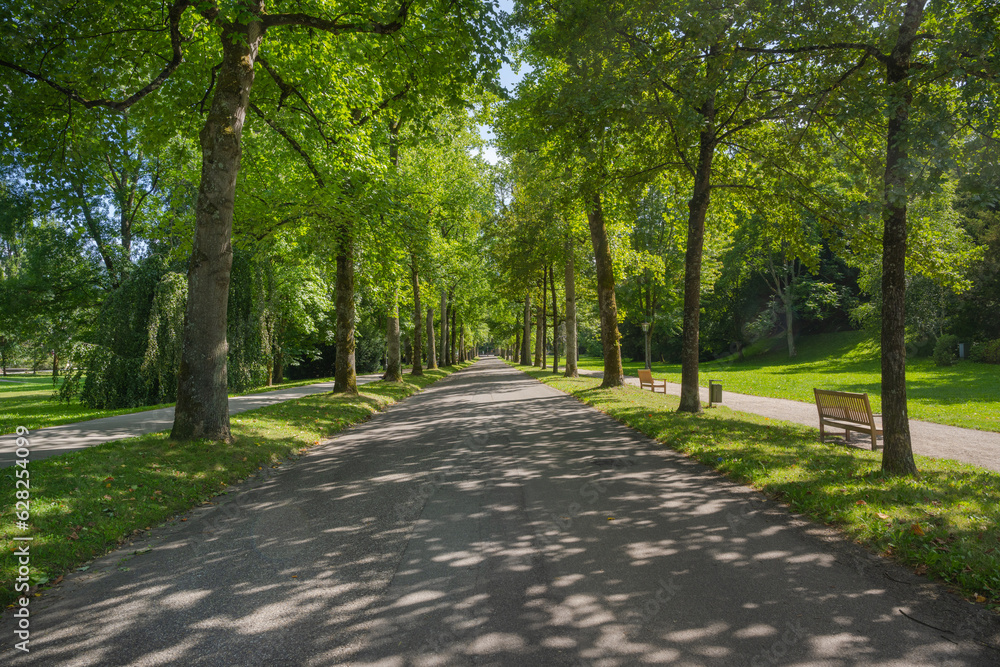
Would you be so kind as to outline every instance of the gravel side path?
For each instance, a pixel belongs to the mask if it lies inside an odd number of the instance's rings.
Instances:
[[[28,436],[31,444],[31,460],[36,461],[52,456],[80,450],[102,443],[168,430],[173,426],[174,408],[170,407],[44,428],[32,431]],[[333,390],[333,381],[229,398],[229,411],[231,415]],[[0,435],[0,468],[12,465],[15,459],[16,434]],[[357,376],[357,383],[361,385],[380,379],[380,374]]]
[[[910,420],[912,444],[914,453],[930,457],[956,460],[1000,472],[1000,433],[982,431],[915,420]],[[746,412],[818,428],[818,414],[814,404],[797,401],[741,394],[724,391],[722,405],[737,411]],[[867,436],[863,434],[852,434],[852,442],[861,446],[870,446]],[[667,382],[666,389],[668,394],[679,396],[681,385]],[[579,374],[595,377],[603,377],[602,371],[580,370]],[[630,385],[639,386],[638,377],[627,376],[625,381]],[[708,391],[706,387],[700,387],[701,401],[708,402]]]

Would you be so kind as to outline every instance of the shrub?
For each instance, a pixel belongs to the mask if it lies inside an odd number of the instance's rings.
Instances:
[[[974,343],[971,348],[969,358],[973,361],[984,363],[1000,364],[1000,339],[993,339],[995,340],[979,343]]]
[[[934,347],[933,356],[936,365],[941,366],[951,366],[958,360],[957,353],[958,337],[950,334],[939,337]]]

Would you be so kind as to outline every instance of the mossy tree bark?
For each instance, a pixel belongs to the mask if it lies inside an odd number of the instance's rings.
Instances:
[[[228,442],[231,438],[228,403],[227,364],[227,315],[232,257],[231,236],[236,184],[241,158],[241,138],[254,76],[254,65],[265,28],[258,20],[242,24],[224,24],[221,35],[222,57],[209,114],[201,131],[202,171],[195,213],[195,236],[188,268],[188,292],[175,414],[171,439],[206,439]]]
[[[423,314],[421,310],[420,296],[419,273],[415,254],[411,253],[410,272],[414,303],[414,329],[411,350],[412,348],[412,364],[411,375],[415,376],[419,376],[423,375],[423,371],[421,359],[422,351],[422,339],[421,324]]]
[[[526,366],[531,365],[530,355],[531,353],[531,294],[529,289],[525,295],[523,322],[523,336],[521,341],[520,364]]]

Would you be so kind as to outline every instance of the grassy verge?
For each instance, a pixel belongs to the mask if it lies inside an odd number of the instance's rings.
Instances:
[[[697,415],[676,413],[677,398],[631,388],[600,390],[598,379],[556,377],[549,371],[529,370],[528,374],[652,437],[666,447],[681,451],[735,480],[751,486],[787,504],[794,511],[841,529],[850,537],[881,554],[949,584],[970,599],[1000,609],[1000,474],[952,461],[916,456],[921,479],[884,478],[880,472],[881,453],[819,442],[817,429],[719,408]]]
[[[4,378],[13,382],[0,382],[0,435],[13,433],[18,425],[31,430],[70,423],[167,407],[173,403],[110,410],[89,408],[77,402],[60,402],[57,397],[57,385],[53,385],[51,375],[35,376],[14,375]],[[256,388],[243,393],[252,394],[329,381],[333,378],[290,381],[277,385]],[[234,396],[243,394],[230,394]]]
[[[798,357],[789,360],[786,348],[778,344],[768,353],[740,362],[729,359],[700,364],[700,381],[704,387],[711,378],[721,381],[727,390],[746,394],[813,402],[813,387],[869,393],[874,411],[880,412],[881,375],[878,351],[857,332],[804,336],[798,343]],[[910,418],[1000,433],[1000,366],[964,361],[950,367],[937,367],[930,358],[907,359],[907,392]],[[681,374],[679,364],[653,363],[653,371],[656,377],[679,383]],[[603,360],[585,356],[579,362],[580,369],[603,370]],[[624,362],[625,371],[633,377],[644,364],[640,362]]]
[[[162,433],[107,443],[81,451],[30,463],[30,529],[26,532],[15,526],[15,467],[0,470],[0,556],[0,605],[8,605],[15,596],[14,587],[17,567],[14,536],[31,535],[31,583],[43,585],[84,562],[105,553],[176,514],[185,511],[224,491],[228,485],[244,480],[266,466],[276,466],[293,459],[312,446],[463,367],[469,363],[426,372],[422,378],[406,375],[403,383],[374,382],[362,386],[359,396],[319,394],[240,414],[232,418],[233,443],[223,444],[203,441],[175,442]]]

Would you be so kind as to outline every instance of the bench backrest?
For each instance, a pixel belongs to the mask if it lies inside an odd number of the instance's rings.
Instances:
[[[871,424],[874,420],[867,394],[814,389],[816,404],[821,416],[825,416],[862,424]]]
[[[652,384],[653,378],[650,370],[641,369],[637,371],[641,384]]]

